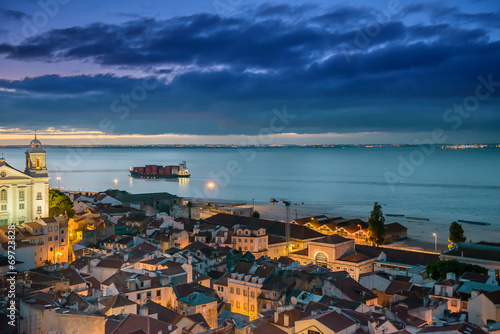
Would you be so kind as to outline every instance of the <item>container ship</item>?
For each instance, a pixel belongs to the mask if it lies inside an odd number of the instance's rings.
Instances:
[[[147,165],[143,167],[130,167],[130,173],[132,177],[145,178],[190,178],[190,173],[186,166],[186,162],[182,161],[179,165],[159,166],[155,165]]]

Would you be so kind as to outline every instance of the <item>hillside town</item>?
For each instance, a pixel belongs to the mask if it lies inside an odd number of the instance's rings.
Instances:
[[[196,202],[166,192],[135,194],[117,189],[94,192],[64,191],[49,189],[45,155],[41,142],[34,138],[28,150],[26,171],[19,171],[0,159],[0,220],[0,269],[2,276],[1,328],[7,333],[9,322],[15,321],[17,333],[103,333],[107,334],[268,333],[272,334],[363,333],[375,334],[406,333],[500,333],[500,244],[484,242],[475,243],[457,242],[447,252],[437,253],[385,247],[393,242],[406,238],[408,228],[398,223],[385,224],[385,233],[380,246],[368,241],[369,225],[364,220],[320,215],[280,221],[260,219],[251,207],[218,206],[211,202]],[[57,194],[69,205],[52,214],[53,206],[50,202]],[[11,240],[15,240],[15,262],[10,251]]]

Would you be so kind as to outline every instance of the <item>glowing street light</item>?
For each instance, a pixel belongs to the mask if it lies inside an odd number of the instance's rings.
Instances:
[[[114,181],[116,189],[119,189],[117,188],[118,180],[118,179],[114,179]]]
[[[211,199],[211,203],[213,199],[212,193],[214,185],[214,183],[210,182],[210,184],[209,182],[207,186],[210,188]]]
[[[435,239],[435,251],[437,254],[437,234],[435,233],[433,233],[433,235]]]

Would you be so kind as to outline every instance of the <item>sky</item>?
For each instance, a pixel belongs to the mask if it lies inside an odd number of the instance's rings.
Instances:
[[[66,0],[14,1],[0,0],[0,145],[25,144],[35,130],[46,144],[346,144],[444,142],[449,143],[500,143],[500,2],[481,0],[457,1],[372,1],[268,1],[254,0],[128,1]],[[436,130],[445,133],[437,139]]]

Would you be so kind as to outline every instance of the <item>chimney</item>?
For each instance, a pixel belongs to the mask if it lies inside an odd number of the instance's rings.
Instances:
[[[288,327],[289,325],[289,316],[285,311],[284,316],[284,327]]]
[[[127,289],[130,291],[135,291],[136,289],[136,282],[135,278],[128,278],[127,281]]]
[[[488,270],[487,275],[492,278],[495,279],[496,279],[496,271],[494,270]]]
[[[451,280],[456,280],[456,274],[453,272],[448,272],[446,275],[446,279]]]
[[[160,277],[160,284],[161,286],[165,286],[169,284],[169,277],[163,275],[161,276]]]
[[[277,323],[279,318],[279,312],[277,311],[275,311],[274,316],[274,323]]]

